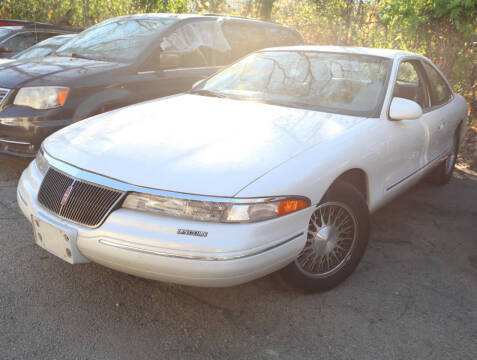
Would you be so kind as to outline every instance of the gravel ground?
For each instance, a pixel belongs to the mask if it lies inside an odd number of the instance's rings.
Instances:
[[[0,354],[2,359],[243,359],[476,359],[477,350],[477,174],[469,169],[458,170],[449,185],[439,188],[424,183],[420,184],[373,216],[372,235],[368,250],[354,274],[338,288],[323,294],[306,295],[284,285],[275,274],[244,285],[223,289],[209,289],[180,286],[140,279],[93,264],[71,266],[34,245],[31,227],[18,210],[15,198],[16,181],[27,162],[0,155]]]

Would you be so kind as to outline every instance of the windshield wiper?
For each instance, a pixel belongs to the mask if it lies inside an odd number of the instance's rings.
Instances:
[[[222,98],[227,98],[227,96],[223,94],[208,90],[204,89],[199,89],[197,90],[191,90],[190,93],[199,95],[206,96]]]
[[[71,53],[71,57],[74,58],[84,59],[91,60],[97,60],[99,59],[88,56],[76,53]]]
[[[67,57],[83,59],[92,60],[97,60],[99,59],[95,58],[84,55],[77,53],[71,52],[73,53],[63,53],[65,52],[57,53],[55,51],[56,56]]]

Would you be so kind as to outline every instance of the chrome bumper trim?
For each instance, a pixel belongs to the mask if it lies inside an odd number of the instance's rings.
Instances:
[[[223,261],[234,260],[254,256],[266,252],[283,245],[291,241],[296,239],[305,234],[302,232],[290,238],[278,243],[252,253],[248,254],[235,255],[227,256],[213,256],[191,255],[182,255],[171,253],[165,251],[157,250],[146,249],[139,246],[129,245],[105,239],[101,239],[97,242],[104,245],[121,249],[126,250],[137,252],[149,255],[153,255],[191,260],[212,261]]]

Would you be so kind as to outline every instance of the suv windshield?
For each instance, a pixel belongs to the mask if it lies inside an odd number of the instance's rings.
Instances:
[[[362,116],[375,116],[381,107],[391,62],[389,59],[372,56],[318,52],[290,51],[266,51],[253,54],[214,76],[205,83],[196,93],[204,95],[226,97],[245,100],[255,100],[273,104],[310,109],[334,113]]]
[[[92,59],[119,62],[130,62],[138,56],[147,46],[152,38],[160,31],[177,20],[169,17],[145,18],[135,18],[127,17],[116,19],[108,20],[92,27],[84,31],[78,35],[72,40],[58,49],[57,55],[64,56],[82,57]]]

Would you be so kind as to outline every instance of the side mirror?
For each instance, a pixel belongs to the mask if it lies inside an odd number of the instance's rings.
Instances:
[[[159,65],[161,69],[166,69],[177,68],[181,66],[181,57],[179,54],[175,53],[171,53],[167,52],[169,53],[161,53],[160,56],[159,61]]]
[[[392,120],[412,120],[420,118],[423,112],[423,111],[420,105],[413,101],[408,99],[398,97],[394,97],[392,100],[389,112],[389,115]]]

